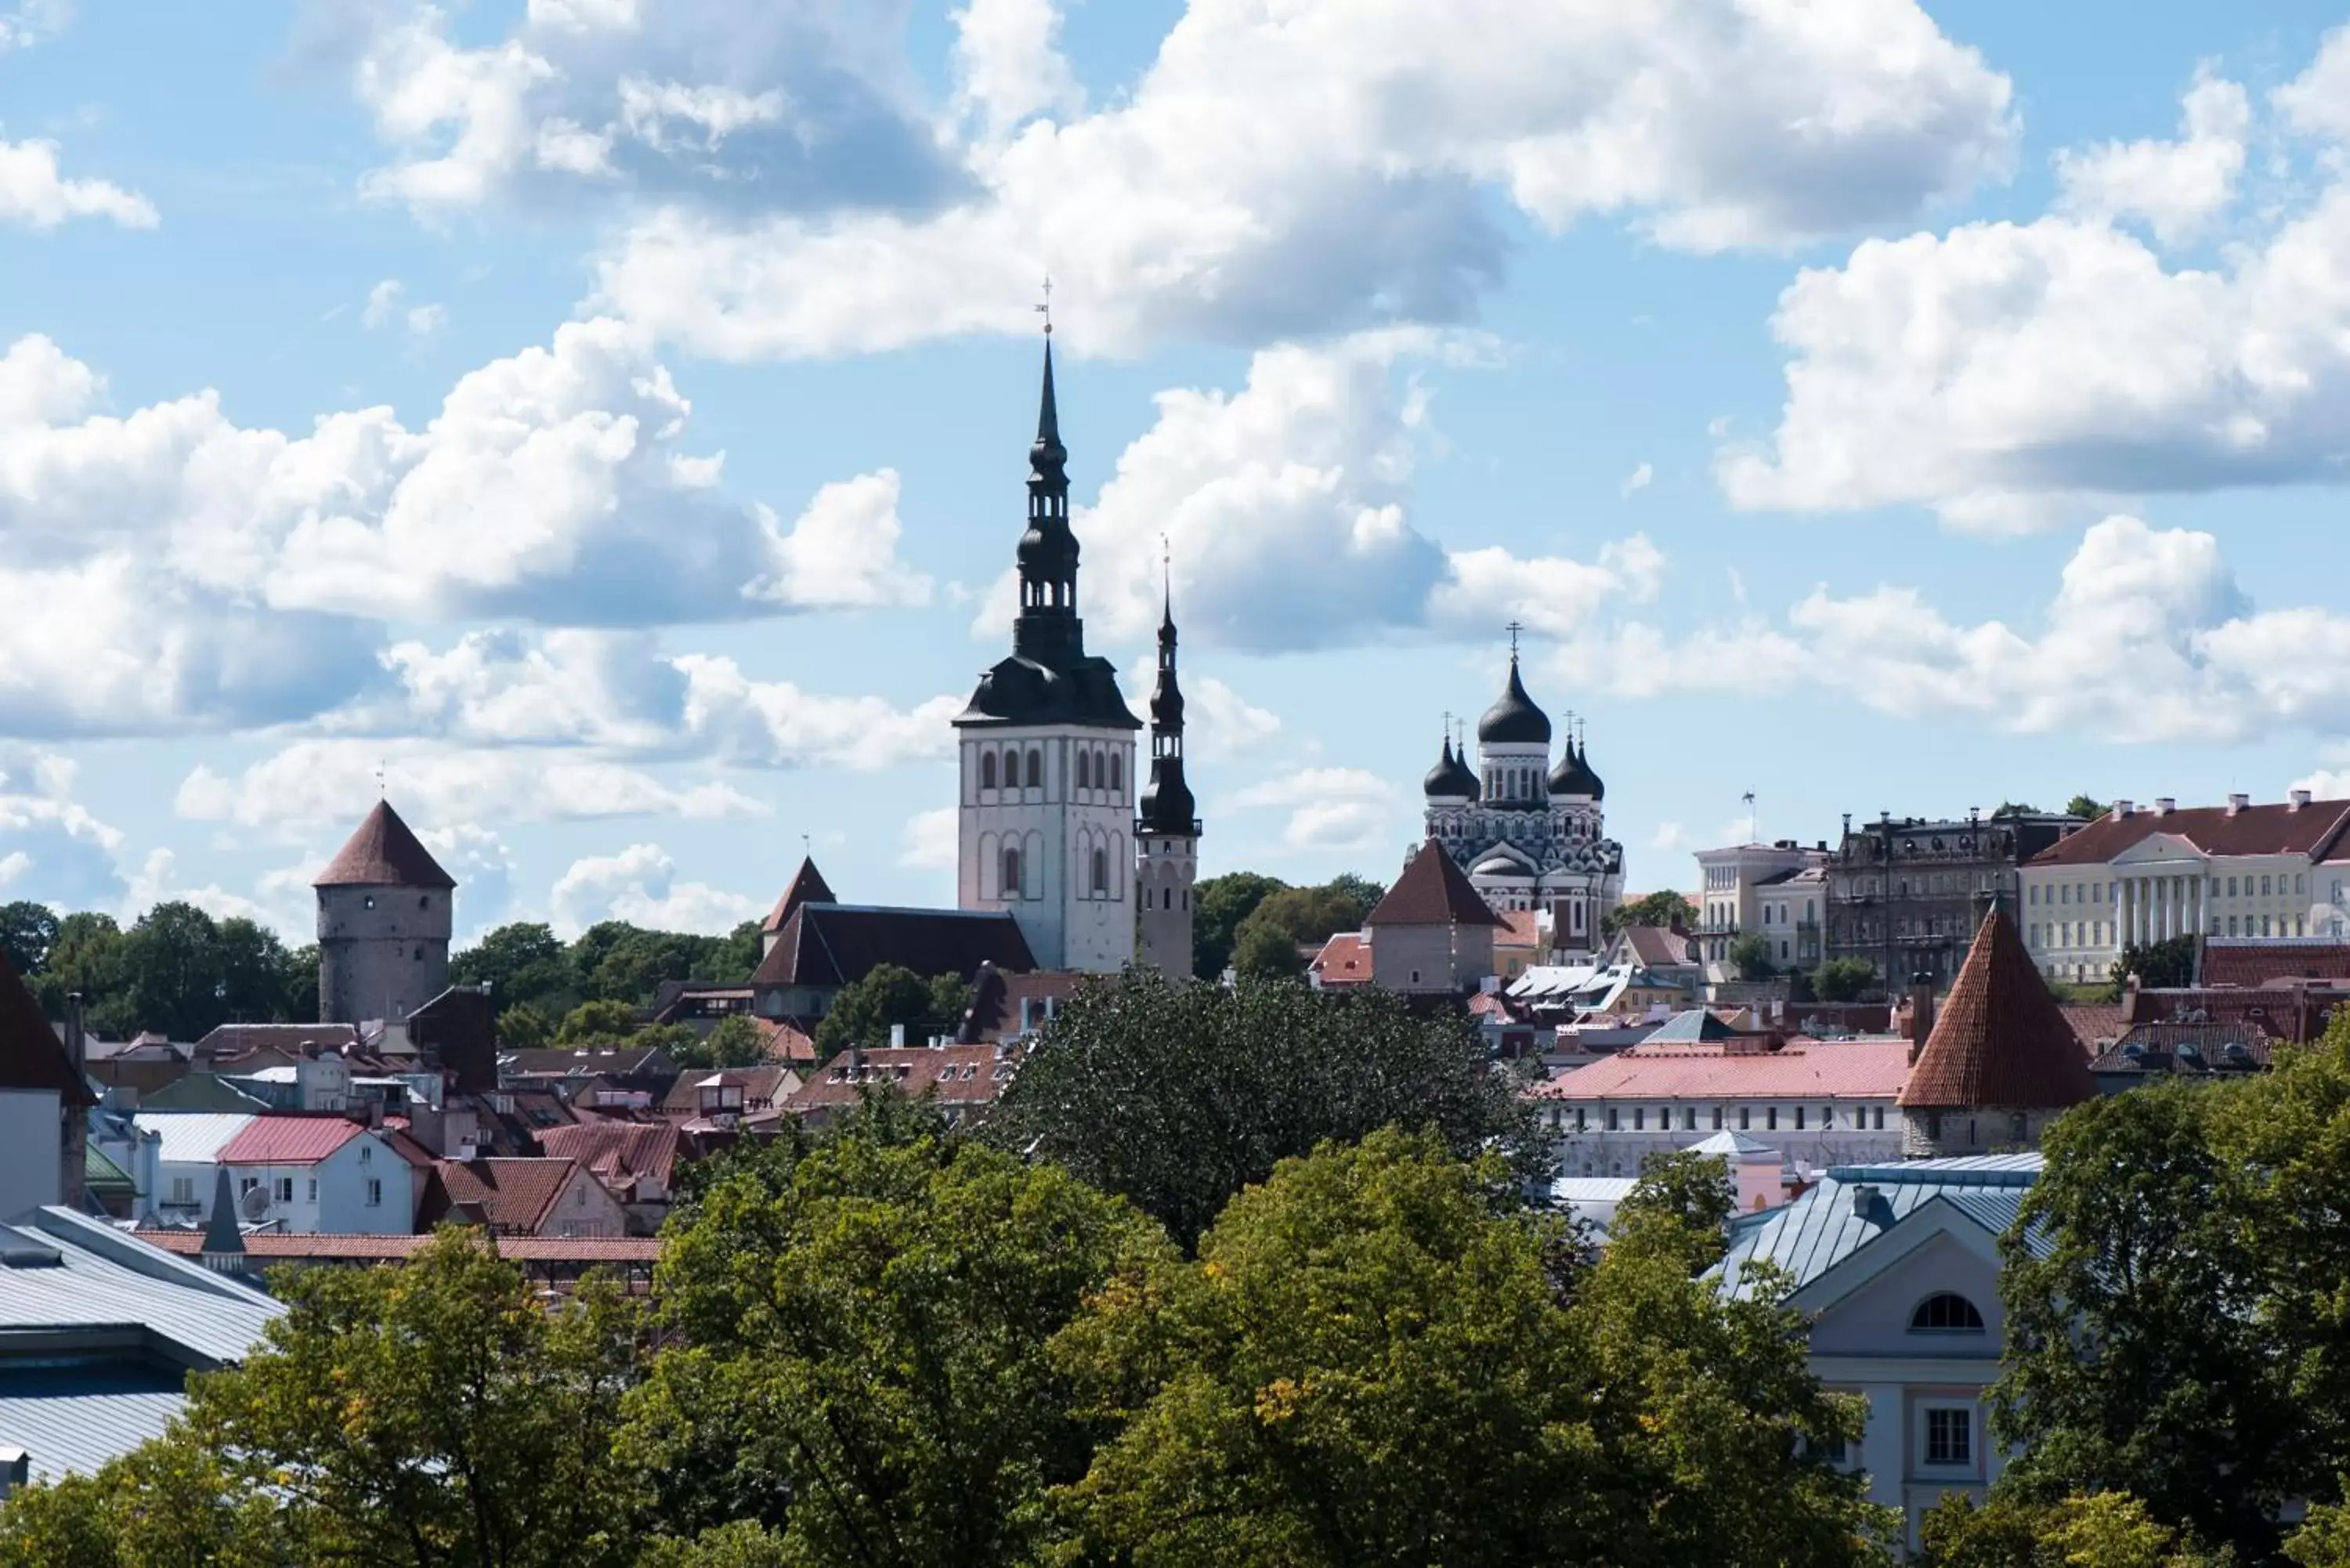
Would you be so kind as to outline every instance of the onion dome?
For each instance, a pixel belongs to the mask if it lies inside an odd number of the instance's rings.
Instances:
[[[1154,764],[1138,800],[1138,830],[1149,835],[1189,836],[1198,833],[1195,798],[1185,781],[1180,758],[1168,763]]]
[[[1564,753],[1548,775],[1548,791],[1552,795],[1599,799],[1604,792],[1604,786],[1588,766],[1587,758],[1577,748],[1571,735]]]
[[[1517,657],[1513,653],[1506,689],[1499,701],[1483,714],[1477,728],[1480,744],[1538,743],[1546,747],[1551,738],[1551,725],[1546,714],[1528,697],[1520,677]]]
[[[1450,798],[1474,799],[1479,792],[1476,777],[1457,755],[1448,736],[1444,742],[1440,761],[1424,777],[1424,794],[1430,798]]]

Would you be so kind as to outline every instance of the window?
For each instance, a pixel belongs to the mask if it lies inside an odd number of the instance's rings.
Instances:
[[[1713,1130],[1721,1130],[1724,1125],[1724,1116],[1722,1108],[1719,1106],[1712,1107],[1711,1117],[1711,1126]]]
[[[1577,1107],[1575,1111],[1575,1127],[1578,1133],[1586,1129],[1586,1113],[1585,1107]]]
[[[1926,1464],[1944,1466],[1971,1465],[1971,1411],[1965,1408],[1929,1408],[1926,1413]]]
[[[2260,919],[2261,929],[2260,934],[2264,938],[2272,935],[2272,917],[2264,914]]]
[[[1696,1130],[1696,1107],[1684,1107],[1682,1125],[1684,1130]]]
[[[381,1179],[369,1179],[366,1184],[366,1205],[370,1208],[381,1207],[383,1186]]]
[[[2071,885],[2062,885],[2059,889],[2059,902],[2063,904],[2069,904],[2071,900]]]
[[[1633,1114],[1633,1125],[1635,1130],[1645,1130],[1645,1110],[1641,1107],[1635,1107]]]
[[[1794,1107],[1794,1130],[1805,1130],[1805,1107],[1800,1106]]]
[[[2037,885],[2033,885],[2029,890],[2028,900],[2031,904],[2037,905],[2040,901],[2041,888]]]
[[[1885,1114],[1882,1106],[1874,1108],[1873,1130],[1883,1130],[1885,1124]]]
[[[1114,794],[1122,790],[1122,757],[1117,752],[1109,755],[1108,765],[1109,788]]]
[[[2239,935],[2239,918],[2233,915],[2227,917],[2227,934],[2232,937]]]
[[[2272,891],[2272,877],[2268,876],[2262,876],[2260,890],[2262,897],[2269,896]]]
[[[1821,1112],[1820,1120],[1820,1126],[1824,1130],[1832,1128],[1834,1125],[1834,1111],[1832,1106],[1824,1106]]]
[[[317,1178],[313,1177],[307,1179],[307,1201],[315,1204],[318,1199],[318,1185]]]
[[[1081,750],[1077,755],[1076,774],[1076,787],[1082,790],[1090,788],[1092,784],[1091,761],[1089,753]]]
[[[1619,1130],[1619,1111],[1615,1107],[1609,1107],[1607,1112],[1607,1129],[1611,1131]]]
[[[2294,878],[2294,886],[2293,890],[2295,894],[2303,894],[2305,890],[2305,874],[2296,873]]]
[[[1964,1296],[1950,1292],[1940,1292],[1928,1295],[1914,1308],[1909,1326],[1912,1332],[1948,1333],[1980,1333],[1985,1331],[1985,1324],[1978,1309]]]
[[[1751,1107],[1742,1106],[1738,1110],[1739,1130],[1749,1130],[1751,1127]]]
[[[992,751],[982,753],[980,768],[980,787],[984,790],[994,790],[997,786],[997,774],[996,757]]]
[[[1766,1130],[1777,1130],[1777,1109],[1774,1106],[1766,1108],[1765,1116],[1765,1125]]]
[[[176,1206],[192,1206],[195,1202],[194,1181],[192,1176],[175,1176],[172,1179],[171,1192],[171,1202]]]
[[[1006,847],[1002,854],[1002,897],[1008,898],[1019,897],[1023,887],[1021,851],[1016,847]]]
[[[2238,895],[2238,880],[2236,877],[2231,876],[2227,878],[2227,895],[2232,898]]]
[[[1042,787],[1044,780],[1041,749],[1032,748],[1027,751],[1026,775],[1026,786],[1033,788]]]
[[[282,1203],[289,1203],[293,1200],[294,1180],[291,1177],[280,1177],[276,1179],[276,1199]]]
[[[1091,852],[1091,875],[1092,891],[1096,897],[1106,897],[1108,890],[1108,875],[1107,852],[1097,846]]]

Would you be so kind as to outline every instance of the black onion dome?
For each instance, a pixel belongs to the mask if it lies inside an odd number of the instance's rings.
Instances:
[[[1455,754],[1449,736],[1444,742],[1440,762],[1429,771],[1424,780],[1424,794],[1429,797],[1451,797],[1474,798],[1477,792],[1476,777]]]
[[[1570,737],[1564,753],[1548,775],[1548,790],[1553,795],[1598,797],[1603,787]]]
[[[1507,684],[1501,699],[1482,716],[1477,732],[1481,743],[1541,743],[1546,747],[1551,738],[1551,724],[1545,713],[1530,699],[1521,680],[1517,660],[1513,654]]]
[[[1588,782],[1587,793],[1594,801],[1604,800],[1606,787],[1604,782],[1590,765],[1586,749],[1579,752],[1577,758],[1578,766]]]
[[[1144,832],[1186,836],[1194,831],[1197,804],[1178,763],[1171,767],[1155,766],[1138,800],[1138,819]]]

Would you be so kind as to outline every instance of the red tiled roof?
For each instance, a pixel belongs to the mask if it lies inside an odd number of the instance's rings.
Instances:
[[[1690,1045],[1657,1047],[1642,1044],[1598,1059],[1528,1091],[1529,1097],[1572,1102],[1609,1100],[1723,1099],[1835,1100],[1890,1098],[1899,1092],[1908,1071],[1908,1042],[1898,1038],[1818,1041],[1797,1036],[1777,1052],[1727,1051],[1718,1046]]]
[[[1931,1033],[1898,1099],[1903,1106],[1943,1109],[2064,1107],[2093,1098],[2097,1092],[2076,1035],[2030,957],[2005,909],[1995,909],[1981,925],[1949,994],[1939,1004]]]
[[[795,1064],[812,1064],[818,1058],[812,1033],[787,1020],[766,1019],[752,1016],[752,1022],[764,1036],[765,1055],[772,1062]]]
[[[316,880],[313,886],[381,886],[449,889],[456,885],[388,803],[381,800]]]
[[[792,911],[752,978],[754,987],[805,986],[835,989],[861,978],[883,962],[895,963],[924,977],[948,972],[971,981],[984,961],[1009,971],[1024,972],[1035,968],[1035,959],[1014,918],[1008,912],[871,908],[806,902]]]
[[[1331,936],[1310,965],[1312,971],[1319,976],[1325,988],[1370,984],[1372,978],[1371,950],[1360,933],[1347,932]]]
[[[863,1067],[853,1070],[847,1054],[836,1056],[825,1071],[813,1076],[783,1108],[795,1113],[841,1107],[856,1104],[863,1088],[888,1085],[915,1098],[933,1090],[940,1105],[953,1106],[992,1102],[1017,1065],[1017,1055],[1001,1055],[994,1045],[957,1045],[940,1048],[914,1047],[869,1050],[863,1053]]]
[[[575,1159],[553,1158],[486,1158],[466,1162],[442,1160],[435,1165],[432,1187],[428,1191],[422,1218],[428,1225],[448,1216],[453,1209],[479,1213],[485,1223],[495,1229],[535,1232],[580,1168]]]
[[[358,1026],[348,1023],[224,1023],[215,1027],[193,1044],[192,1057],[202,1061],[223,1061],[266,1049],[298,1057],[306,1046],[342,1053],[359,1044]]]
[[[617,1191],[645,1177],[667,1188],[678,1154],[679,1128],[669,1120],[643,1123],[599,1120],[543,1129],[537,1135],[539,1144],[549,1157],[578,1161]]]
[[[242,1238],[247,1256],[261,1260],[333,1260],[396,1261],[409,1257],[432,1241],[430,1234],[399,1235],[253,1232]],[[573,1238],[501,1235],[489,1238],[497,1255],[515,1261],[657,1262],[661,1243],[658,1238]],[[143,1229],[135,1232],[139,1239],[175,1254],[195,1256],[203,1251],[203,1233],[194,1230]]]
[[[1464,874],[1433,838],[1427,841],[1366,919],[1366,926],[1374,931],[1380,925],[1446,925],[1465,924],[1498,926],[1503,923],[1475,890]]]
[[[2118,1003],[2059,1003],[2059,1011],[2079,1042],[2085,1055],[2095,1055],[2104,1049],[2100,1042],[2117,1040],[2126,1028],[2121,1009]]]
[[[805,857],[788,887],[761,926],[764,932],[779,931],[795,910],[803,903],[837,904],[838,900],[808,856]]]
[[[1632,925],[1623,928],[1621,932],[1636,961],[1645,967],[1654,968],[1685,966],[1690,963],[1690,938],[1667,927]]]
[[[223,1164],[283,1165],[311,1164],[326,1159],[368,1129],[340,1115],[262,1114],[220,1148],[215,1158]]]
[[[2036,855],[2029,864],[2041,867],[2101,864],[2157,834],[2178,836],[2211,856],[2301,854],[2320,859],[2350,821],[2350,801],[2324,801],[2296,808],[2287,804],[2250,805],[2231,815],[2226,807],[2195,807],[2162,813],[2141,806],[2124,818],[2110,811]]]
[[[723,1082],[742,1089],[743,1110],[762,1108],[787,1096],[796,1079],[793,1068],[779,1062],[748,1067],[727,1069],[721,1076]],[[681,1075],[660,1106],[665,1114],[691,1116],[700,1109],[701,1085],[713,1075],[705,1071],[689,1070]]]
[[[2297,940],[2274,942],[2249,942],[2240,945],[2218,941],[2204,944],[2200,978],[2203,985],[2256,987],[2291,980],[2350,981],[2350,944]]]
[[[65,1045],[31,993],[4,955],[0,957],[0,1088],[57,1091],[65,1105],[87,1105],[94,1103],[86,1084],[76,1075]]]
[[[1526,910],[1497,912],[1501,929],[1497,929],[1495,939],[1496,944],[1530,948],[1540,946],[1539,911]]]

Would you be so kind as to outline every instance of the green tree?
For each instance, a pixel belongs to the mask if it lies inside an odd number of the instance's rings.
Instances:
[[[57,914],[45,905],[21,900],[0,905],[0,953],[21,978],[39,974],[60,934],[60,922]]]
[[[1476,1029],[1460,1015],[1416,1016],[1392,993],[1315,992],[1295,982],[1243,983],[1233,992],[1137,973],[1086,988],[1060,1009],[983,1125],[986,1137],[1066,1164],[1086,1181],[1134,1200],[1188,1247],[1236,1191],[1267,1178],[1279,1159],[1308,1153],[1326,1139],[1355,1140],[1382,1127],[1436,1127],[1454,1152],[1467,1156],[1499,1141],[1523,1182],[1546,1181],[1555,1162],[1552,1142],[1505,1075],[1492,1067]]]
[[[689,1538],[732,1521],[738,1555],[682,1562],[901,1565],[1023,1563],[1041,1561],[1048,1521],[1038,1505],[1044,1489],[1081,1477],[1093,1444],[1066,1377],[1045,1356],[1048,1341],[1115,1272],[1166,1251],[1164,1236],[1129,1207],[1087,1188],[1059,1168],[925,1133],[897,1142],[856,1133],[764,1165],[737,1166],[698,1196],[690,1222],[673,1229],[660,1271],[662,1328],[673,1345],[633,1398],[627,1447],[639,1460],[673,1533]],[[761,1556],[770,1543],[743,1537],[752,1524],[782,1536],[782,1556]]]
[[[489,930],[474,947],[457,952],[452,960],[452,979],[460,984],[489,984],[501,1007],[530,1003],[557,1017],[578,999],[565,947],[546,924],[517,921]]]
[[[1083,1480],[1056,1499],[1078,1538],[1067,1560],[1192,1565],[1514,1564],[1594,1560],[1644,1568],[1690,1563],[1844,1564],[1882,1560],[1865,1543],[1884,1523],[1860,1499],[1860,1482],[1808,1456],[1797,1438],[1838,1441],[1856,1429],[1853,1410],[1820,1393],[1788,1316],[1769,1304],[1727,1303],[1666,1258],[1609,1254],[1562,1304],[1548,1261],[1564,1241],[1555,1220],[1495,1213],[1499,1168],[1456,1162],[1436,1137],[1389,1130],[1281,1164],[1270,1180],[1236,1197],[1187,1262],[1165,1253],[1139,1257],[1055,1343],[1055,1353],[1108,1432]]]
[[[1201,980],[1217,980],[1231,962],[1240,926],[1266,897],[1286,886],[1276,879],[1251,872],[1237,872],[1201,881],[1193,890],[1194,975]]]
[[[241,916],[218,921],[214,933],[214,950],[217,971],[216,991],[224,1021],[294,1021],[290,994],[298,976],[292,955],[274,931]]]
[[[702,978],[726,983],[741,983],[748,981],[764,956],[763,921],[746,920],[737,925],[723,938],[713,944],[708,961],[709,967]]]
[[[876,1049],[889,1044],[893,1025],[902,1025],[909,1044],[923,1044],[932,1035],[955,1033],[969,1004],[970,988],[959,976],[949,974],[924,977],[900,966],[883,962],[840,990],[814,1035],[817,1054],[827,1058],[854,1045]]]
[[[1274,924],[1256,924],[1253,918],[1244,924],[1232,953],[1231,967],[1238,977],[1257,981],[1294,978],[1303,973],[1306,966],[1295,940]]]
[[[2159,988],[2185,987],[2192,984],[2199,944],[2198,937],[2189,933],[2143,945],[2126,945],[2109,971],[2113,985],[2121,989],[2130,975],[2136,974],[2143,986]]]
[[[42,971],[31,981],[36,995],[48,1017],[63,1018],[68,995],[78,992],[85,998],[85,1018],[90,1028],[118,1038],[135,1033],[139,1027],[125,991],[124,934],[112,917],[99,913],[78,911],[64,915]]]
[[[209,914],[192,903],[173,900],[153,905],[123,936],[120,960],[124,981],[123,1002],[138,1027],[161,1031],[174,1040],[193,1040],[209,1032],[229,1016],[219,928]]]
[[[1777,972],[1773,960],[1771,942],[1758,932],[1747,932],[1730,942],[1727,953],[1728,961],[1741,980],[1759,981],[1770,978]]]
[[[697,1069],[721,1069],[754,1066],[765,1060],[765,1037],[749,1017],[738,1014],[721,1019],[706,1034],[672,1049],[671,1054],[681,1066]]]
[[[309,943],[286,951],[284,956],[284,1020],[290,1022],[311,1022],[320,1018],[319,995],[320,952],[317,943]]]
[[[1726,1224],[1735,1210],[1735,1192],[1726,1159],[1681,1150],[1644,1155],[1634,1187],[1617,1207],[1610,1233],[1612,1244],[1670,1256],[1679,1261],[1684,1273],[1693,1275],[1719,1262],[1726,1247]]]
[[[510,1050],[544,1048],[553,1043],[556,1023],[536,1004],[524,1002],[507,1006],[498,1012],[495,1026],[497,1043],[501,1048]]]
[[[182,1426],[86,1475],[72,1475],[16,1493],[0,1511],[0,1564],[7,1568],[272,1568],[301,1559],[296,1533],[265,1493],[252,1489]]]
[[[2091,819],[2103,815],[2109,809],[2107,805],[2085,794],[2076,794],[2067,802],[2064,809],[2067,814]]]
[[[1673,890],[1663,890],[1624,903],[1609,912],[1602,923],[1603,933],[1611,937],[1628,925],[1693,929],[1698,920],[1698,910],[1684,895]]]
[[[1875,968],[1867,961],[1857,958],[1844,957],[1825,960],[1812,971],[1810,981],[1814,996],[1822,1002],[1839,1002],[1856,1001],[1878,987]]]
[[[608,1000],[584,1002],[565,1015],[556,1032],[554,1043],[561,1046],[619,1043],[638,1033],[639,1027],[636,1010],[625,1002]]]
[[[1359,910],[1351,922],[1334,929],[1358,929],[1368,913],[1384,897],[1387,890],[1385,885],[1353,873],[1345,873],[1332,878],[1325,888],[1346,898]]]
[[[1964,1492],[1952,1492],[1921,1520],[1922,1568],[2221,1568],[2230,1559],[2199,1550],[2179,1532],[2153,1520],[2141,1501],[2119,1491],[2068,1496],[2052,1503],[2025,1502],[2002,1494],[1979,1506]]]

